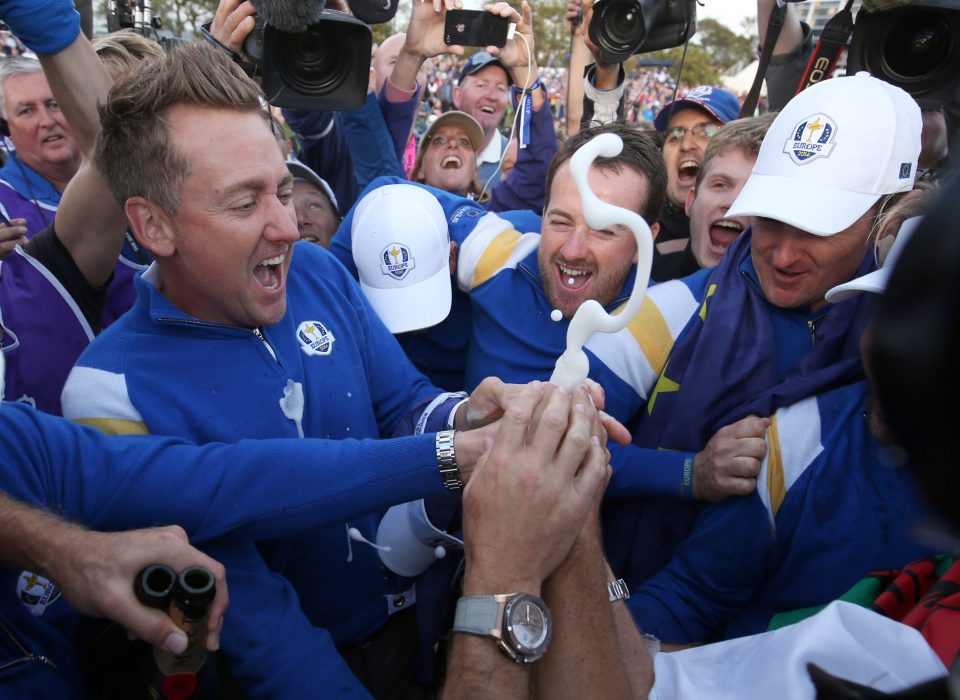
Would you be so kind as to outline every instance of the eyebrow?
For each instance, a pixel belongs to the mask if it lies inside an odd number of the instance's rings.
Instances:
[[[254,177],[234,184],[226,188],[218,200],[224,201],[238,195],[250,191],[261,192],[270,188],[269,184],[260,177]],[[278,190],[291,184],[293,180],[293,175],[288,172],[280,181],[277,185]]]
[[[566,211],[561,209],[557,207],[549,207],[546,213],[547,216],[552,215],[558,215],[572,220],[572,215]]]

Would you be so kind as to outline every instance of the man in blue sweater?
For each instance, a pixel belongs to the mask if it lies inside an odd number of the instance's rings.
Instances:
[[[293,248],[298,237],[290,197],[292,181],[260,103],[256,86],[210,46],[184,47],[126,77],[115,86],[105,108],[94,161],[126,212],[140,243],[158,257],[157,265],[137,281],[139,301],[119,326],[82,356],[64,391],[65,415],[111,432],[178,435],[199,443],[273,437],[375,438],[417,432],[413,455],[396,442],[394,460],[430,460],[455,488],[457,460],[468,465],[480,457],[484,436],[456,429],[475,427],[498,416],[506,389],[492,380],[470,398],[440,393],[410,366],[392,337],[366,303],[356,285],[327,252],[306,244]],[[414,587],[383,569],[373,546],[379,515],[371,511],[334,526],[257,547],[233,544],[208,549],[233,572],[232,600],[243,613],[228,619],[224,648],[234,674],[250,695],[296,697],[322,686],[342,697],[367,695],[354,673],[361,673],[376,694],[405,680],[406,658],[387,668],[370,648],[415,649]]]

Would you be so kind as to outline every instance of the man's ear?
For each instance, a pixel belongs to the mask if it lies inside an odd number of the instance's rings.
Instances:
[[[689,217],[692,205],[695,199],[696,195],[696,187],[692,187],[688,192],[686,197],[685,208],[685,214]]]
[[[655,223],[649,225],[651,233],[652,240],[655,242],[660,230],[660,226],[658,222],[653,222]],[[639,251],[636,251],[633,257],[632,264],[638,264],[639,258]]]
[[[461,89],[459,85],[454,85],[452,91],[452,102],[456,110],[460,110]]]
[[[132,230],[138,243],[150,252],[154,257],[170,257],[176,252],[176,236],[171,216],[158,205],[142,197],[137,196],[129,199],[125,202],[124,209]]]
[[[458,243],[452,239],[450,242],[450,250],[449,265],[451,277],[456,275],[457,264],[458,260],[457,256],[458,248]]]

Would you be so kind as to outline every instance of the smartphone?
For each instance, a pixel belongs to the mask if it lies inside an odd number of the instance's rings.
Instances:
[[[476,46],[481,47],[490,46],[503,47],[506,43],[510,23],[508,19],[483,11],[454,9],[446,11],[444,40],[447,45]]]

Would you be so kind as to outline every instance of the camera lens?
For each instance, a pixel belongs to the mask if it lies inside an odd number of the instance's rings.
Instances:
[[[951,54],[954,47],[954,39],[950,28],[942,15],[923,11],[914,11],[901,19],[894,31],[892,27],[888,33],[882,49],[882,59],[887,72],[896,79],[905,82],[921,80],[928,77],[940,68]]]
[[[614,0],[608,4],[604,5],[600,11],[600,40],[602,45],[611,51],[620,52],[630,55],[642,43],[646,33],[642,7],[636,0],[628,0],[624,2],[619,0]]]
[[[645,28],[640,20],[642,16],[642,10],[637,2],[628,2],[611,5],[603,15],[603,27],[606,34],[612,44],[626,46],[634,43],[639,44],[642,40],[645,32]]]
[[[303,94],[317,96],[324,95],[334,91],[343,83],[349,73],[351,52],[342,33],[335,31],[337,25],[320,23],[309,28],[301,34],[285,34],[281,47],[278,69],[285,83]]]

